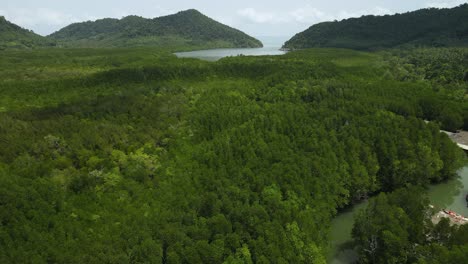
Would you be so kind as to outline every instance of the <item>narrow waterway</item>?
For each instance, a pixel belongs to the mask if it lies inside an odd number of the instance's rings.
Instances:
[[[467,203],[465,197],[468,193],[468,165],[459,172],[460,177],[457,179],[449,181],[448,182],[432,186],[429,191],[429,197],[432,204],[439,208],[444,208],[449,209],[458,213],[465,216],[468,216],[468,210]]]
[[[282,45],[287,38],[285,37],[256,37],[261,40],[265,47],[259,48],[244,48],[218,49],[202,50],[186,52],[179,52],[174,54],[180,58],[196,58],[209,61],[216,61],[224,57],[244,55],[245,56],[253,56],[276,55],[281,55],[287,52],[280,50]]]
[[[364,208],[367,204],[367,202],[362,203],[354,206],[346,211],[339,214],[332,222],[331,235],[330,233],[332,250],[329,259],[329,263],[334,264],[346,264],[356,262],[357,256],[350,245],[351,241],[351,232],[354,221],[354,217],[358,211]],[[468,209],[465,197],[468,192],[468,166],[466,166],[459,171],[459,177],[444,183],[438,184],[430,187],[428,193],[431,204],[435,205],[436,207],[449,209],[467,217],[468,215]]]

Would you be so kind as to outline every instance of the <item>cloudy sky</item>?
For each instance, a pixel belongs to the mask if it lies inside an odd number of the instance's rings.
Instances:
[[[0,15],[4,16],[9,20],[25,28],[30,29],[42,35],[47,35],[71,23],[109,17],[119,18],[129,15],[139,15],[144,17],[151,18],[174,13],[178,11],[194,8],[211,17],[223,23],[237,28],[249,34],[256,36],[280,36],[289,37],[319,22],[371,14],[380,15],[406,12],[428,7],[452,7],[468,2],[468,0],[255,0],[218,1],[210,0],[118,0],[0,0]]]

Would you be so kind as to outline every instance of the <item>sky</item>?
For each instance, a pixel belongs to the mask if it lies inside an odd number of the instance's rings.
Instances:
[[[308,28],[312,25],[323,21],[338,20],[370,14],[379,15],[401,13],[429,7],[445,8],[457,6],[468,2],[468,0],[319,0],[237,0],[233,1],[193,0],[100,0],[0,0],[0,15],[5,16],[9,21],[42,35],[48,35],[71,23],[98,19],[107,17],[120,18],[129,15],[137,15],[148,18],[172,14],[180,11],[193,8],[218,21],[241,30],[253,36],[276,36],[289,37]]]

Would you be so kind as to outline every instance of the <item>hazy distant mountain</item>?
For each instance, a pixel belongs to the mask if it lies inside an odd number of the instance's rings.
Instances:
[[[191,9],[191,10],[182,11],[176,14],[150,19],[134,16],[130,16],[120,19],[113,19],[109,18],[79,23],[72,24],[48,36],[65,46],[82,47],[123,47],[146,46],[158,46],[175,48],[186,47],[225,48],[230,47],[261,47],[262,43],[258,40],[238,30],[222,24],[200,13],[199,11]]]
[[[302,32],[297,34],[291,39],[284,44],[284,48],[293,49],[298,49],[314,47],[330,47],[360,49],[375,49],[402,46],[461,46],[468,45],[468,3],[451,9],[442,9],[430,8],[402,14],[379,16],[365,16],[358,18],[353,18],[340,21],[319,23]]]
[[[31,48],[41,47],[54,46],[54,41],[48,39],[39,35],[38,35],[31,31],[24,29],[19,26],[12,23],[8,21],[2,16],[0,16],[0,50],[14,48],[18,49]]]

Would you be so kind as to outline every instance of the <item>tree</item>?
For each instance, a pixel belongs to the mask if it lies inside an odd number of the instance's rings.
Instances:
[[[375,199],[371,200],[365,210],[360,212],[356,218],[352,233],[354,240],[358,246],[358,250],[361,263],[405,263],[408,257],[407,252],[410,245],[408,230],[410,221],[404,210],[402,208],[392,205],[387,195],[383,193],[378,195]]]

